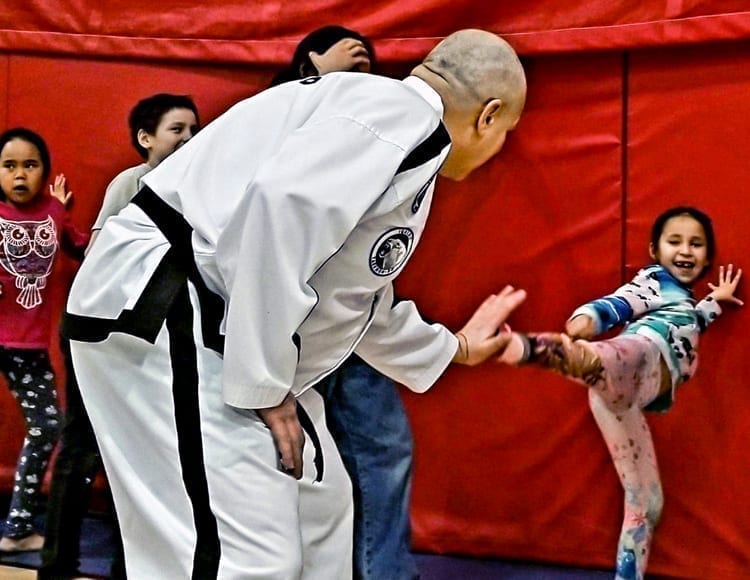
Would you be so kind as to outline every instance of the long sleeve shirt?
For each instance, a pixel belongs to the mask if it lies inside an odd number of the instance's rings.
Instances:
[[[683,285],[664,268],[657,264],[641,269],[631,281],[608,295],[578,307],[570,318],[580,314],[589,315],[594,321],[597,335],[625,323],[623,333],[644,335],[651,339],[658,347],[671,375],[673,389],[691,377],[697,368],[699,335],[722,312],[718,302],[709,297],[696,303],[690,288]]]
[[[92,227],[92,231],[101,230],[106,219],[118,213],[127,205],[140,189],[141,183],[141,178],[153,168],[145,163],[141,164],[128,168],[117,175],[107,186],[99,213]]]
[[[0,201],[0,282],[2,289],[0,300],[0,346],[25,349],[45,349],[49,347],[52,315],[49,283],[53,273],[53,264],[60,248],[77,257],[81,257],[89,238],[88,234],[77,229],[70,219],[62,202],[41,191],[32,201],[19,207]]]

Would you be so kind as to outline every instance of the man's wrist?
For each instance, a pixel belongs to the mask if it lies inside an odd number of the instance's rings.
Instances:
[[[458,341],[458,349],[454,358],[454,362],[461,364],[465,364],[469,359],[469,347],[467,338],[463,332],[459,332],[455,334]]]

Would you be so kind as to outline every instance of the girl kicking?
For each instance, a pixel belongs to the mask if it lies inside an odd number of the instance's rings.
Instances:
[[[512,343],[500,360],[512,364],[531,363],[549,368],[588,386],[590,408],[608,447],[625,492],[624,519],[617,551],[616,578],[642,580],[645,573],[653,531],[662,512],[663,495],[652,438],[643,410],[665,412],[673,403],[676,389],[694,375],[697,365],[698,336],[722,312],[718,302],[744,303],[734,296],[743,270],[720,266],[717,284],[708,283],[711,292],[697,304],[690,289],[707,272],[715,253],[714,230],[708,216],[693,207],[676,207],[666,211],[656,219],[651,232],[650,254],[655,263],[640,270],[632,281],[608,295],[577,308],[565,324],[565,333],[513,334]],[[624,330],[614,338],[589,343],[594,336],[624,324]]]

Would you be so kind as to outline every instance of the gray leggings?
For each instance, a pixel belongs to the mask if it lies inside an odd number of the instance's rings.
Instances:
[[[6,376],[11,392],[18,403],[25,420],[26,434],[17,464],[9,514],[6,520],[3,536],[18,539],[29,535],[34,531],[33,518],[37,514],[39,493],[50,456],[59,436],[61,420],[57,399],[54,374],[50,364],[48,352],[42,349],[17,349],[0,347],[0,369]]]

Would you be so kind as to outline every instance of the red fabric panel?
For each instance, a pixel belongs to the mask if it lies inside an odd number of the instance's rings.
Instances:
[[[23,439],[23,420],[17,405],[6,385],[5,377],[0,375],[0,475],[1,489],[8,493],[12,487],[13,477],[17,458]],[[0,513],[0,518],[6,515]]]
[[[447,322],[456,330],[486,295],[509,283],[529,290],[528,302],[510,321],[515,328],[530,330],[560,329],[575,305],[621,282],[621,57],[613,54],[534,61],[529,66],[530,90],[526,112],[501,156],[460,184],[441,181],[424,241],[398,284],[398,294],[413,296],[426,316]],[[532,369],[511,369],[490,365],[474,369],[452,368],[426,396],[404,393],[416,435],[416,469],[413,500],[414,543],[419,550],[538,560],[610,567],[618,530],[617,513],[621,503],[616,477],[596,427],[588,412],[586,390],[551,374]]]
[[[701,204],[715,219],[719,237],[719,260],[743,260],[748,207],[741,188],[747,181],[746,149],[749,44],[732,44],[635,52],[625,60],[613,53],[528,58],[530,92],[527,112],[502,156],[461,184],[441,181],[424,241],[398,286],[401,294],[416,297],[425,315],[458,327],[485,295],[507,282],[530,289],[529,301],[510,321],[518,329],[558,329],[574,306],[617,285],[645,259],[647,229],[656,212],[677,201]],[[75,195],[73,221],[86,228],[97,213],[105,184],[122,168],[139,162],[128,141],[125,116],[137,99],[161,90],[194,95],[205,123],[238,99],[265,86],[274,71],[259,64],[285,61],[299,36],[345,9],[335,1],[320,3],[313,19],[307,2],[202,8],[197,19],[191,3],[106,2],[107,14],[80,1],[26,3],[23,12],[14,0],[0,16],[0,28],[57,32],[34,45],[17,45],[15,49],[66,52],[72,57],[0,55],[0,119],[5,127],[23,123],[42,132],[51,147],[54,172],[65,171]],[[558,377],[534,369],[475,368],[452,368],[431,393],[419,397],[405,392],[417,442],[413,512],[416,548],[428,551],[539,560],[583,566],[612,567],[623,497],[609,457],[587,409],[585,390]],[[686,578],[743,579],[750,564],[750,498],[745,488],[744,445],[748,439],[747,392],[743,382],[749,370],[738,339],[747,314],[743,311],[721,318],[705,337],[699,375],[681,391],[674,411],[652,420],[667,498],[663,524],[657,534],[651,571]],[[454,23],[469,24],[470,4],[430,2],[421,5],[346,7],[347,24],[377,36],[377,46],[388,67],[402,72]],[[545,34],[584,34],[578,28],[620,30],[620,37],[656,19],[653,7],[626,8],[602,2],[596,7],[543,10],[539,8],[503,18],[513,7],[483,6],[483,26],[525,35],[529,55],[545,45],[540,23],[546,23]],[[664,2],[661,27],[704,22],[742,23],[737,2]],[[7,491],[22,431],[14,401],[5,390],[0,393],[0,484]],[[621,171],[623,61],[628,65],[628,173],[625,182]],[[216,61],[188,66],[164,61],[185,58]],[[244,39],[279,52],[251,53]],[[11,48],[5,31],[0,30],[0,47]],[[244,61],[247,66],[217,66],[227,61]],[[251,18],[266,19],[265,27],[253,25]],[[61,303],[66,285],[61,284],[56,299]],[[60,264],[69,278],[72,265]],[[102,58],[89,58],[104,46]]]
[[[746,189],[750,176],[747,152],[750,148],[750,121],[746,100],[750,89],[750,43],[637,53],[631,59],[629,123],[630,136],[629,161],[627,262],[629,271],[644,259],[651,221],[661,211],[673,205],[688,204],[701,208],[712,217],[717,237],[716,266],[733,262],[749,272],[750,241],[747,234],[750,215]],[[665,488],[666,510],[654,550],[654,571],[688,570],[694,578],[745,578],[750,567],[750,490],[747,485],[746,445],[750,438],[750,390],[746,387],[750,369],[744,332],[748,325],[748,309],[725,308],[726,314],[710,327],[701,342],[701,364],[695,378],[680,390],[674,411],[651,422]],[[708,287],[700,282],[695,293],[703,297]],[[715,267],[706,280],[715,280],[719,270]],[[740,293],[748,301],[747,279]]]
[[[202,2],[167,0],[156,3],[143,0],[111,0],[105,3],[82,0],[5,0],[0,18],[0,50],[80,55],[223,62],[280,64],[286,61],[297,41],[313,28],[331,22],[340,22],[342,13],[346,15],[345,23],[372,37],[383,59],[407,61],[419,58],[440,39],[457,28],[480,27],[503,33],[523,54],[656,46],[750,37],[750,12],[743,0],[684,0],[669,2],[590,1],[585,3],[542,0],[520,3],[494,2],[478,5],[474,0],[404,2],[380,1],[355,4],[341,0],[268,0],[254,3]]]
[[[8,95],[8,77],[9,57],[5,55],[0,55],[0,95]],[[8,105],[7,100],[0,100],[0,126],[4,127],[6,126],[7,112],[7,107]]]

